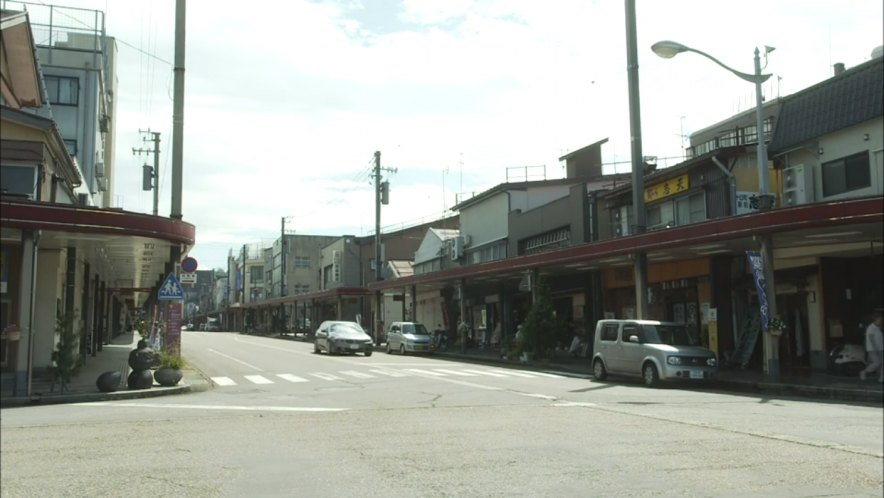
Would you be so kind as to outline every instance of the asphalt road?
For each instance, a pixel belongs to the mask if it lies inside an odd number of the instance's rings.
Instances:
[[[0,429],[0,496],[376,496],[381,497],[452,496],[881,496],[884,483],[884,415],[880,406],[784,399],[672,388],[650,389],[628,382],[598,382],[548,371],[516,370],[424,357],[375,354],[371,357],[315,355],[310,344],[232,334],[187,332],[183,339],[184,356],[218,384],[211,391],[151,399],[75,405],[33,406],[1,410]]]

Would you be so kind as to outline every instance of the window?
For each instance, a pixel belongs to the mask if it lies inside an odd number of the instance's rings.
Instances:
[[[526,239],[522,244],[522,254],[531,254],[560,247],[567,246],[570,241],[570,227],[565,227],[560,229],[555,230],[536,236]]]
[[[601,339],[604,341],[616,341],[617,337],[618,329],[618,323],[611,323],[605,325],[602,331],[602,335]]]
[[[650,230],[685,225],[706,220],[705,195],[702,191],[693,194],[685,195],[674,200],[660,202],[648,207],[647,216],[647,225]]]
[[[674,215],[674,209],[675,209],[673,201],[669,200],[648,207],[647,212],[647,225],[649,229],[662,228],[672,226],[676,224],[676,219]]]
[[[76,78],[49,76],[45,76],[44,79],[50,104],[69,105],[77,105],[79,92],[79,80]]]
[[[868,152],[864,152],[826,163],[822,164],[822,185],[824,198],[872,186]]]
[[[28,166],[8,166],[4,165],[0,170],[0,189],[11,194],[21,194],[26,195],[32,200],[36,200],[38,180],[37,179],[37,168]]]
[[[622,342],[629,342],[629,338],[632,336],[637,336],[640,342],[642,342],[642,335],[640,330],[638,326],[634,324],[624,324],[622,331]]]
[[[468,254],[467,257],[469,263],[478,263],[498,260],[506,258],[506,241],[503,241],[492,245],[480,248]]]
[[[703,192],[699,192],[676,200],[677,225],[683,225],[703,221],[706,219],[705,196]]]
[[[250,278],[252,283],[259,283],[263,282],[264,278],[263,271],[263,266],[254,266],[250,268]]]
[[[294,287],[294,292],[296,295],[301,294],[305,294],[310,292],[310,286],[307,284],[295,284]]]
[[[311,260],[310,256],[295,256],[294,261],[294,268],[310,268]]]
[[[75,157],[77,153],[77,142],[78,141],[74,140],[65,139],[64,141],[65,147],[71,157]]]

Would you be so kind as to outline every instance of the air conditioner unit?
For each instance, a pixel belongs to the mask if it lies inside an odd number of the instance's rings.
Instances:
[[[98,179],[99,178],[105,177],[105,167],[104,162],[96,162],[95,165],[95,175]]]
[[[461,258],[463,254],[464,244],[464,238],[460,236],[453,238],[453,243],[451,249],[451,257],[452,261],[456,261]]]
[[[471,238],[469,234],[463,234],[460,236],[463,240],[463,244],[465,248],[471,244]]]
[[[812,169],[804,164],[799,164],[783,169],[783,205],[788,206],[808,203],[814,201],[814,187]]]

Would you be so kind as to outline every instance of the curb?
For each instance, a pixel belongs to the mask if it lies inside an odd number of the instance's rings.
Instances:
[[[150,389],[132,390],[123,389],[111,392],[85,392],[65,394],[35,394],[30,397],[15,397],[3,398],[0,408],[11,408],[28,406],[58,404],[100,402],[151,398],[163,396],[207,391],[214,387],[213,383],[197,370],[190,368],[185,370],[185,375],[180,385],[165,387],[155,384]]]

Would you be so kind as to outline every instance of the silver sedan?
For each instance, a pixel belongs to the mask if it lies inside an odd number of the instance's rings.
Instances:
[[[362,328],[358,323],[349,321],[323,321],[315,333],[314,346],[314,353],[325,351],[329,354],[355,353],[360,352],[367,356],[371,356],[373,349],[373,340]]]

